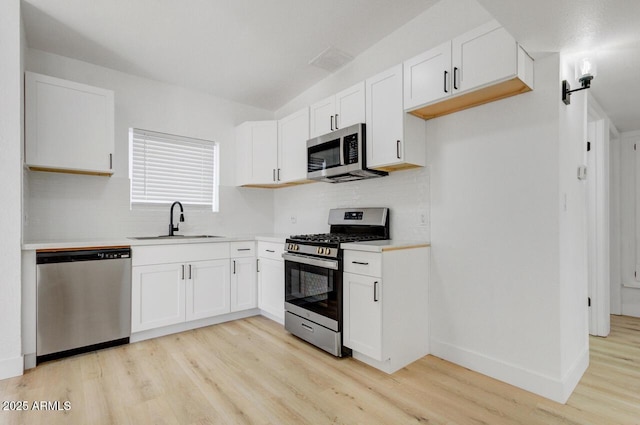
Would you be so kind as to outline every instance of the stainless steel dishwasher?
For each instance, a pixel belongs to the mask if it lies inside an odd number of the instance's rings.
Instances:
[[[131,329],[131,251],[129,247],[108,247],[97,249],[86,249],[36,252],[37,272],[37,332],[36,359],[37,363],[48,360],[77,354],[102,348],[128,343]]]

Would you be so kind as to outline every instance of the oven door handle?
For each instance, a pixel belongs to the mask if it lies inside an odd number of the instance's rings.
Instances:
[[[328,260],[305,256],[287,253],[283,253],[282,258],[286,261],[288,261],[326,268],[334,270],[338,270],[339,268],[337,260]]]

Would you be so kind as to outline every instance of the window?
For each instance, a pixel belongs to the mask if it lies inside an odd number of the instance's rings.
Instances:
[[[130,204],[168,204],[179,201],[185,204],[209,206],[214,211],[218,211],[218,146],[215,142],[165,134],[132,128],[129,133],[130,187]]]

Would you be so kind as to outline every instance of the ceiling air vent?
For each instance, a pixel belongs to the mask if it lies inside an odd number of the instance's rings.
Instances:
[[[335,47],[331,46],[323,51],[309,62],[310,65],[323,69],[332,73],[336,71],[352,60],[354,58],[347,53],[342,51]]]

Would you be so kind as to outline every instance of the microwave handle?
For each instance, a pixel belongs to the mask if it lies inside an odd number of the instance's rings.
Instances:
[[[340,137],[340,165],[347,165],[345,164],[344,149],[344,138],[342,137]]]

